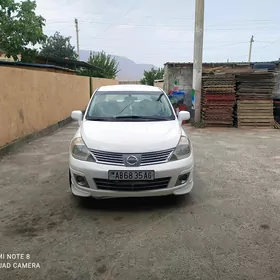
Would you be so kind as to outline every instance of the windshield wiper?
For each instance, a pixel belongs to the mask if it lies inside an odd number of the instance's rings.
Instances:
[[[136,116],[131,115],[133,116],[116,116],[115,119],[135,119],[144,118],[139,116],[134,115]]]
[[[160,101],[162,103],[161,99],[164,94],[162,92],[156,101]]]
[[[131,116],[116,116],[115,119],[136,119],[151,120],[168,120],[168,118],[164,117],[157,117],[149,116],[151,117],[147,116],[141,116],[133,115]]]
[[[110,117],[87,117],[86,120],[93,121],[111,121],[115,119],[116,118]]]
[[[124,107],[116,116],[117,116],[122,113],[125,109],[132,105],[135,101],[132,101],[132,102]]]
[[[164,117],[142,116],[133,115],[131,116],[124,116],[106,117],[87,117],[86,120],[91,121],[108,121],[125,120],[136,120],[153,121],[166,121],[171,119],[169,118]]]

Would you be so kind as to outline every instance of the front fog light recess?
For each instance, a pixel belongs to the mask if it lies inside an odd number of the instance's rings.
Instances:
[[[81,175],[76,175],[75,173],[74,178],[75,176],[75,180],[79,186],[84,187],[88,187],[88,185],[87,181],[85,177]]]
[[[184,184],[188,181],[189,175],[191,173],[187,173],[179,175],[177,181],[176,186]]]

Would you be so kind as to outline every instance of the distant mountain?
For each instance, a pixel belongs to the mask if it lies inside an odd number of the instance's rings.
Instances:
[[[149,70],[153,67],[157,69],[158,67],[155,66],[151,64],[138,64],[131,60],[125,57],[112,55],[112,57],[115,57],[119,64],[119,68],[120,70],[117,77],[118,80],[139,80],[144,77],[143,76],[144,70]],[[90,55],[90,51],[84,50],[80,50],[80,60],[85,61],[87,61]]]

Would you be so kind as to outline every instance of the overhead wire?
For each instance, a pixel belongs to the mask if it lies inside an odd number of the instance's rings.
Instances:
[[[117,25],[119,26],[128,27],[149,27],[147,28],[156,27],[160,27],[179,28],[183,30],[186,30],[186,26],[187,26],[185,23],[175,24],[166,23],[162,24],[158,24],[150,23],[142,24],[130,22],[131,23],[121,23]],[[267,24],[263,25],[263,22],[261,26],[255,26],[244,28],[242,22],[238,22],[240,23],[229,23],[230,27],[222,28],[205,28],[205,30],[227,30],[225,31],[232,30],[251,30],[251,28],[260,28],[267,29],[273,27],[280,27],[280,24],[275,22],[271,23],[274,25]],[[116,22],[109,22],[97,20],[79,20],[80,23],[86,23],[89,25],[96,24],[103,25],[107,25],[109,29],[110,28],[118,24]],[[63,23],[71,24],[73,23],[68,20],[48,20],[47,22],[48,24],[52,24]],[[219,26],[223,26],[226,24],[224,23],[216,23],[218,24],[213,24],[205,25],[211,27]],[[132,9],[131,7],[122,17],[122,18],[126,16]],[[235,25],[242,26],[242,28],[241,29],[231,28],[235,26]],[[193,30],[193,25],[194,24],[190,23],[190,30]],[[169,20],[173,20],[171,19],[169,18]]]
[[[114,26],[117,27],[121,27],[142,28],[168,28],[174,31],[193,31],[193,27],[192,26],[188,26],[185,24],[172,25],[170,24],[136,24],[132,23],[126,24],[120,24],[112,23],[110,24],[102,22],[88,22],[81,20],[78,21],[81,23],[87,23],[87,26],[90,26],[98,24],[103,25],[107,25],[106,29],[96,35],[98,37],[99,35],[104,33]],[[238,31],[236,32],[243,31],[248,31],[257,29],[260,30],[265,30],[273,28],[277,30],[279,30],[280,28],[280,24],[273,26],[255,26],[244,28],[206,28],[203,30],[208,31]],[[71,24],[67,22],[48,22],[48,24],[67,24]]]
[[[117,23],[113,23],[111,24],[104,30],[100,32],[96,35],[94,36],[97,37],[102,34],[105,33]],[[130,7],[123,15],[122,18],[123,18],[128,14],[129,14],[134,7],[135,5],[138,1],[136,0]]]
[[[204,49],[206,50],[211,49],[215,50],[215,47],[221,48],[224,47],[233,47],[238,45],[247,44],[249,43],[247,41],[243,41],[231,43],[229,43],[226,41],[208,41],[204,43]],[[133,43],[137,45],[143,42],[143,40],[135,40],[128,45],[125,41],[125,38],[111,38],[112,41],[114,41],[114,47],[120,47],[124,49],[126,48],[130,49],[133,45]],[[180,44],[176,46],[177,51],[179,48],[186,49],[186,45],[184,44],[193,44],[193,40],[180,40]],[[171,43],[175,43],[179,41],[177,40],[153,40],[153,43],[166,43],[164,44]],[[171,50],[174,51],[174,45],[167,47],[166,45],[164,48],[165,51]],[[107,48],[112,47],[112,44],[108,45],[103,45],[101,46]],[[255,43],[262,43],[264,42],[255,41]],[[88,48],[85,44],[82,48]],[[116,42],[120,42],[123,44],[116,44]],[[97,38],[100,39],[102,38]]]
[[[276,23],[279,21],[265,20],[238,20],[238,22],[235,22],[231,20],[230,21],[215,23],[217,24],[209,24],[213,26],[216,25],[224,25],[228,23],[231,25],[243,25],[246,21],[246,25],[248,21],[255,24],[256,23]],[[172,21],[177,20],[194,20],[194,18],[193,17],[189,18],[183,17],[184,18],[176,17],[172,17],[174,18],[168,17],[169,18],[164,21],[168,20]],[[95,23],[101,23],[110,24],[113,22],[106,22],[98,20],[92,20],[86,19],[88,20],[83,20],[81,21]],[[68,20],[63,19],[63,21],[60,17],[59,19],[50,19],[46,21],[57,23],[55,22],[67,22],[71,21],[70,19]],[[127,15],[132,9],[134,7],[132,7],[125,13],[123,17]],[[141,18],[143,19],[148,18],[153,18],[154,20],[154,17],[149,17],[145,16]]]
[[[105,40],[106,38],[99,36],[103,34],[107,34],[107,31],[114,27],[121,27],[144,28],[167,28],[171,31],[193,31],[193,25],[191,24],[174,24],[174,22],[171,24],[166,23],[162,24],[147,24],[131,23],[133,22],[121,24],[115,21],[111,22],[106,22],[98,20],[92,20],[80,19],[79,22],[88,26],[97,25],[104,25],[107,27],[95,35],[90,37],[90,39],[95,40]],[[228,22],[229,27],[225,26],[227,23],[223,24],[221,23],[206,25],[205,31],[243,31],[256,29],[260,30],[264,30],[274,28],[274,30],[280,30],[280,25],[274,21],[270,20],[249,19],[236,22]],[[227,43],[227,41],[224,41],[225,45],[219,45],[223,42],[216,42],[216,41],[212,43],[219,48],[224,47],[228,47],[249,43],[244,41],[231,43]],[[47,25],[56,24],[68,24],[72,26],[74,24],[70,20],[52,19],[46,21]],[[120,18],[125,18],[134,8],[137,1],[135,1],[130,7]],[[255,43],[269,43],[262,48],[265,48],[277,42],[280,38],[271,42],[267,41],[255,41]],[[153,42],[160,43],[172,43],[179,42],[176,40],[153,40]],[[193,18],[185,18],[176,17],[167,19],[171,21],[173,20],[188,19],[195,19]],[[122,42],[126,39],[118,37],[119,38],[110,38],[115,41],[120,41]],[[180,40],[180,45],[183,43],[193,43],[193,40],[186,41],[184,40]],[[214,48],[212,46],[208,49],[207,45],[209,45],[209,41],[207,41],[205,48],[206,51]],[[164,48],[165,53],[170,50],[171,51],[175,51],[173,46],[172,49]],[[131,49],[131,44],[127,46],[127,44],[123,44],[122,48],[129,47]],[[158,52],[154,54],[150,54],[151,56],[160,55],[162,54]],[[246,22],[246,28],[238,28],[245,24],[242,22]],[[112,47],[112,45],[108,46],[102,45],[103,48],[107,48]],[[248,23],[254,24],[254,26],[248,26]],[[149,16],[144,16],[144,20],[145,18],[149,18]],[[139,40],[139,42],[143,43],[143,40]],[[220,28],[213,28],[215,27],[222,27]],[[84,49],[86,47],[80,46]],[[175,47],[178,49],[179,45]]]
[[[266,48],[271,45],[274,44],[280,40],[280,37],[277,38],[277,39],[264,46],[263,48]]]

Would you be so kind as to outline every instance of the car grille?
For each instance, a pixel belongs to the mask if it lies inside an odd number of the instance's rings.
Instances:
[[[124,165],[123,154],[119,153],[106,152],[94,150],[91,151],[93,155],[98,163],[111,164]]]
[[[167,188],[170,180],[172,178],[168,177],[166,178],[162,178],[156,179],[149,181],[120,181],[116,180],[100,179],[94,179],[96,185],[98,189],[104,190],[121,191],[138,191],[155,190]]]
[[[145,165],[161,163],[166,162],[171,154],[172,154],[174,150],[172,149],[173,150],[168,150],[156,152],[144,153],[141,156],[141,165]]]
[[[160,151],[144,153],[140,154],[141,162],[140,166],[147,165],[158,164],[166,162],[174,151],[174,149],[170,149],[168,150]],[[95,158],[97,163],[116,165],[125,165],[124,160],[124,158],[125,154],[119,153],[107,152],[95,150],[91,150],[92,153]]]

